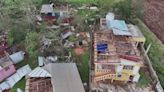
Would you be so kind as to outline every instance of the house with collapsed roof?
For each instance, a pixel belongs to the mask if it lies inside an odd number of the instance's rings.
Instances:
[[[68,5],[67,8],[65,5],[66,8],[59,9],[55,8],[55,7],[53,3],[51,4],[43,4],[40,11],[41,15],[41,18],[46,21],[51,21],[49,20],[54,21],[57,19],[57,18],[67,16],[69,11],[68,9]]]
[[[13,88],[11,87],[15,87],[13,86],[20,81],[25,75],[31,72],[31,69],[29,65],[26,65],[16,70],[16,72],[2,82],[0,84],[0,92],[9,92],[7,91],[6,90]]]
[[[36,68],[26,76],[26,85],[25,92],[85,92],[84,89],[79,73],[77,67],[75,63],[51,63],[47,65],[46,65],[43,67],[38,67]]]
[[[9,57],[8,57],[6,52],[5,51],[1,51],[0,65],[0,82],[2,82],[2,81],[10,76],[16,72],[16,69],[14,65],[13,64],[13,63]]]
[[[1,82],[5,79],[9,77],[16,72],[16,68],[15,68],[14,64],[21,62],[24,58],[24,52],[23,51],[17,52],[11,55],[10,55],[5,51],[0,51],[0,82]]]
[[[130,82],[138,82],[140,77],[139,71],[140,69],[143,65],[143,61],[144,61],[140,52],[138,49],[139,44],[143,44],[145,43],[145,39],[141,32],[140,31],[137,26],[131,24],[127,25],[124,20],[118,20],[114,19],[114,15],[112,14],[108,14],[106,18],[107,19],[103,18],[100,21],[100,31],[94,32],[93,37],[94,35],[93,56],[93,61],[94,73],[92,76],[92,81],[95,83],[102,82],[100,81],[110,80],[111,82],[115,81]]]

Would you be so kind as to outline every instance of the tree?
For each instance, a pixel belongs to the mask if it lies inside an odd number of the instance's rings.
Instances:
[[[36,8],[35,4],[33,0],[5,0],[1,3],[3,3],[0,7],[0,21],[3,21],[0,23],[0,27],[6,30],[11,30],[13,26],[16,27],[21,27],[22,24],[28,26],[27,28],[31,28],[33,30],[35,26],[34,25],[36,18],[35,16],[38,12]]]
[[[26,49],[29,54],[29,56],[33,58],[37,57],[37,52],[38,54],[37,49],[39,41],[39,34],[35,32],[29,32],[29,34],[28,32],[25,40],[25,43]]]
[[[117,10],[116,12],[121,15],[123,19],[128,20],[131,18],[132,14],[132,9],[131,0],[122,0],[124,1],[120,1],[120,2],[116,4],[117,5],[113,7]]]
[[[36,29],[35,23],[36,17],[35,17],[38,12],[35,5],[38,3],[32,0],[3,0],[0,5],[0,30],[7,31],[9,33],[9,37],[8,42],[10,45],[17,44],[25,40],[25,39],[27,32],[31,31],[35,31]]]
[[[100,11],[100,13],[103,15],[110,11],[111,11],[113,5],[115,0],[98,0],[97,3],[100,8],[101,13]]]

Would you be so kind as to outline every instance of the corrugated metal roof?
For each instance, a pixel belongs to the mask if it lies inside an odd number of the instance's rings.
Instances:
[[[44,69],[40,67],[35,68],[32,72],[31,71],[28,75],[28,77],[51,77],[51,74]]]
[[[1,92],[6,89],[9,89],[10,87],[7,82],[2,82],[0,85],[0,92]]]
[[[26,65],[17,70],[17,72],[7,79],[6,80],[6,81],[9,85],[11,88],[20,80],[23,78],[21,77],[23,77],[30,72],[31,72],[31,69],[29,65]],[[19,72],[18,73],[18,71],[19,71]],[[20,74],[20,72],[21,72],[21,73]]]
[[[112,30],[115,36],[116,35],[122,35],[131,36],[132,35],[129,31],[127,26],[124,20],[108,20],[107,23],[107,27],[111,29],[112,29]]]
[[[112,27],[113,34],[116,35],[122,35],[131,36],[131,33],[128,31],[123,31],[113,28]]]
[[[9,56],[14,64],[16,64],[23,60],[24,58],[24,54],[26,53],[22,51],[18,51],[20,52],[17,52]]]
[[[75,63],[53,63],[49,64],[43,67],[52,75],[52,79],[51,77],[52,81],[53,87],[53,92],[85,92],[84,89],[79,73]]]
[[[128,28],[124,20],[109,20],[111,21],[107,21],[107,24],[109,28],[113,28],[123,31],[128,31]]]
[[[11,88],[19,81],[27,74],[31,71],[31,69],[29,65],[26,65],[17,70],[17,72],[8,78],[2,83],[0,85],[0,92],[4,91],[3,90]]]
[[[53,6],[52,8],[50,4],[45,4],[44,6],[43,4],[40,12],[43,13],[52,13],[53,11]]]

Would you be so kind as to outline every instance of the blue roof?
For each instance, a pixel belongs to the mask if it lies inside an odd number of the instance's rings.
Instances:
[[[120,20],[111,20],[106,22],[108,23],[107,24],[108,28],[113,28],[117,29],[121,31],[128,31],[128,28],[125,22],[126,21]]]

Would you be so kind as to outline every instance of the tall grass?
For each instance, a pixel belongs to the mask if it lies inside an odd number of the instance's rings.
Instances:
[[[152,45],[148,53],[148,55],[151,61],[154,68],[155,69],[160,81],[163,88],[164,88],[164,66],[163,68],[164,62],[164,44],[162,44],[162,42],[157,38],[155,34],[150,31],[149,29],[141,20],[137,19],[137,23],[136,23],[137,25],[140,29],[146,38],[145,48],[150,44],[148,43],[152,43]]]

